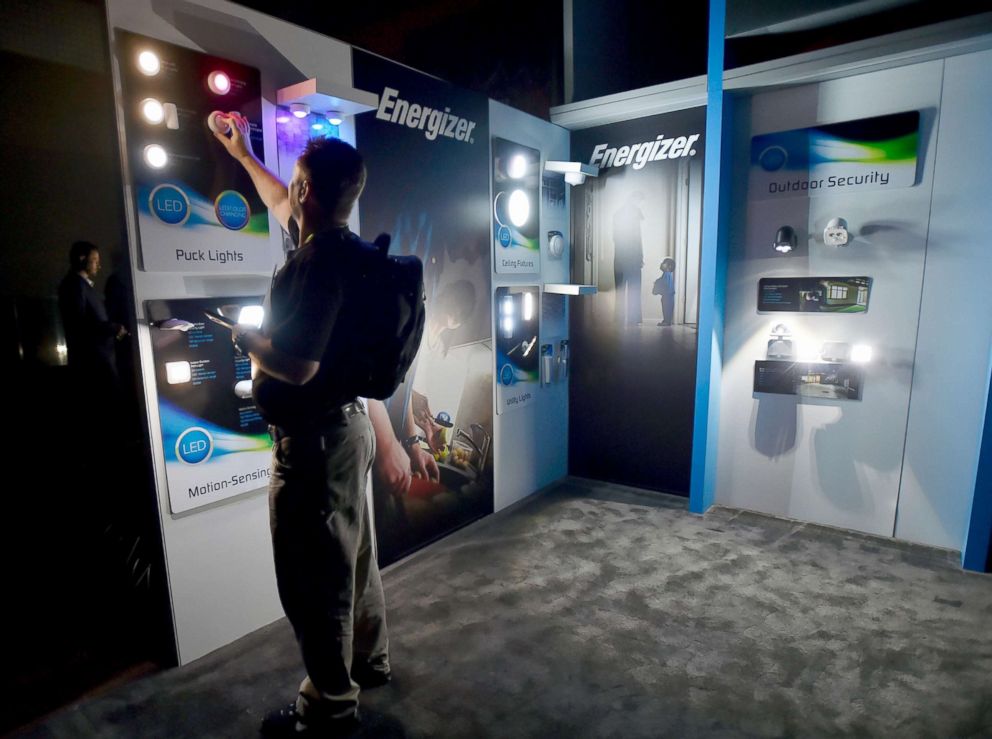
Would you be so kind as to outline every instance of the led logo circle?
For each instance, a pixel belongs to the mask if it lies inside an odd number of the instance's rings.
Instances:
[[[213,439],[208,431],[200,427],[192,427],[185,430],[178,438],[176,444],[176,456],[184,463],[188,465],[196,465],[204,463],[210,458],[213,448]]]
[[[248,225],[251,213],[249,204],[245,197],[235,190],[227,190],[220,193],[215,201],[214,208],[218,221],[225,227],[231,230],[240,230]]]
[[[158,220],[168,225],[181,226],[185,224],[189,218],[191,210],[189,200],[185,193],[179,188],[170,184],[163,184],[154,188],[149,197],[149,209]]]

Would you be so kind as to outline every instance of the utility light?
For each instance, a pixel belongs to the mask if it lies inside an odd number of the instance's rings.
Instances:
[[[260,328],[264,318],[264,307],[259,305],[244,306],[240,311],[237,321],[238,324],[252,326],[256,328]]]
[[[191,381],[191,364],[187,361],[175,361],[165,363],[167,383],[171,385],[187,383]]]

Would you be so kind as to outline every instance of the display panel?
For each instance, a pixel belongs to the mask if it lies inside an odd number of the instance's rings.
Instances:
[[[249,122],[252,148],[257,157],[264,158],[259,73],[257,69],[115,28],[122,85],[128,164],[133,184],[141,254],[141,267],[147,271],[186,272],[238,272],[267,271],[271,266],[268,241],[268,213],[243,167],[235,161],[215,138],[208,121],[214,111],[241,113]]]
[[[367,164],[368,180],[360,202],[361,231],[368,240],[384,232],[391,234],[391,254],[419,256],[424,265],[426,320],[423,343],[407,379],[385,405],[397,440],[418,436],[419,451],[433,455],[440,471],[440,481],[415,478],[407,490],[395,490],[377,473],[374,482],[375,519],[381,564],[386,564],[493,510],[493,361],[491,315],[491,241],[488,101],[484,96],[458,88],[371,54],[353,51],[354,86],[380,95],[379,109],[355,117],[357,146]],[[387,463],[388,449],[379,446],[376,462],[377,470]]]
[[[761,134],[752,138],[749,194],[754,199],[835,194],[857,191],[912,187],[916,182],[920,116],[918,110],[793,130]]]
[[[755,361],[753,390],[757,393],[796,395],[813,398],[844,400],[861,400],[864,380],[864,368],[857,364],[822,362],[792,362],[772,360]]]
[[[540,357],[545,354],[549,359],[554,355],[550,347],[537,347],[540,331],[539,288],[535,286],[529,287],[497,287],[495,294],[495,309],[497,317],[496,355],[497,375],[497,411],[501,413],[528,405],[535,399],[536,389],[540,380]]]
[[[146,301],[155,371],[159,413],[171,512],[180,513],[268,485],[271,443],[266,424],[251,398],[251,363],[247,356],[238,356],[231,342],[231,330],[208,319],[204,312],[216,313],[232,321],[261,325],[262,296]]]
[[[499,138],[492,138],[493,243],[495,271],[499,274],[536,274],[540,272],[540,211],[541,161],[540,151]]]
[[[790,277],[760,278],[758,285],[758,312],[859,313],[867,312],[873,279],[865,276],[853,277],[811,277]]]
[[[571,474],[688,495],[692,448],[699,285],[705,110],[697,108],[575,131],[571,135],[571,160],[599,166],[599,174],[570,189],[573,246],[571,250],[571,281],[598,286],[598,294],[571,299],[569,310],[572,363],[569,387],[570,414],[584,421],[569,425],[569,463]]]

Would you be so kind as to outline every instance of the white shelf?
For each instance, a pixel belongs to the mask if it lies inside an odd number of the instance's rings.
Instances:
[[[379,101],[378,95],[365,91],[316,78],[311,79],[277,90],[277,104],[288,105],[292,103],[303,103],[308,105],[313,113],[326,113],[335,111],[348,116],[376,109]]]
[[[545,283],[543,288],[545,293],[561,294],[566,295],[588,295],[595,294],[599,291],[595,285],[571,284],[549,283]]]

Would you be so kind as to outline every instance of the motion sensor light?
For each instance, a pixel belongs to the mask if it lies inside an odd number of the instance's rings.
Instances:
[[[231,82],[229,76],[222,71],[217,70],[212,72],[208,75],[207,82],[209,89],[216,94],[225,95],[231,90]]]
[[[513,225],[519,228],[526,224],[530,215],[530,202],[526,193],[522,190],[515,190],[510,195],[508,206],[508,214]]]
[[[147,98],[142,101],[140,106],[142,115],[146,121],[152,124],[161,124],[165,118],[165,109],[161,102],[153,98]]]
[[[331,111],[328,116],[328,120],[331,125],[336,126],[340,126],[343,121],[343,117],[341,113],[335,111]]]
[[[147,165],[155,169],[160,169],[166,166],[168,162],[168,157],[167,153],[163,147],[156,144],[145,146],[144,153],[144,159]]]
[[[240,311],[237,322],[238,324],[250,326],[260,329],[264,318],[264,310],[263,306],[257,305],[244,306]]]
[[[167,383],[171,385],[187,383],[191,380],[191,364],[187,361],[176,361],[174,362],[167,362],[165,365]]]
[[[527,168],[527,160],[523,155],[517,154],[510,159],[507,169],[507,173],[510,178],[519,179],[525,176]]]
[[[289,107],[291,114],[295,117],[301,119],[306,117],[310,114],[310,110],[309,106],[303,103],[291,103]]]
[[[140,71],[147,76],[153,76],[158,74],[161,67],[159,57],[152,51],[146,50],[139,53],[137,60],[137,64]]]

